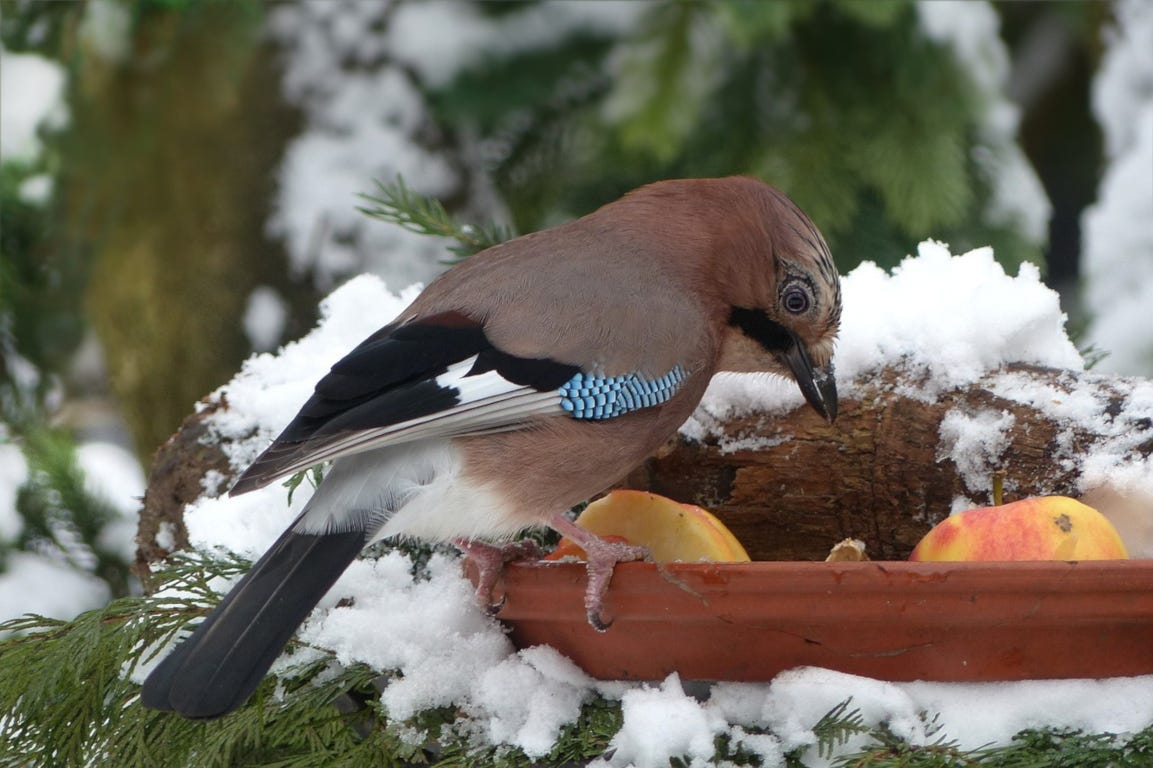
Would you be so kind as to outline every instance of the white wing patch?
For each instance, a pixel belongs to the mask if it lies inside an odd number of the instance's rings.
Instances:
[[[380,447],[430,438],[469,436],[503,431],[518,428],[534,417],[565,414],[557,391],[540,392],[530,387],[511,383],[494,370],[471,376],[466,375],[478,358],[474,356],[452,366],[434,380],[438,387],[457,391],[457,404],[450,408],[403,422],[382,427],[356,431],[306,454],[277,472],[277,477],[287,476],[322,462]]]

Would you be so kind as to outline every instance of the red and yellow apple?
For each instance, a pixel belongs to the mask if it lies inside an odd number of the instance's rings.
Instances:
[[[915,561],[1098,560],[1129,558],[1126,549],[1114,526],[1096,510],[1071,498],[1059,496],[1029,498],[1002,505],[968,510],[951,515],[929,531],[914,549],[909,559]]]
[[[605,539],[621,541],[646,547],[657,562],[681,561],[748,562],[750,558],[744,548],[728,528],[709,512],[701,507],[679,503],[657,494],[632,490],[616,490],[589,504],[576,520],[576,524]],[[556,549],[545,559],[559,559],[566,556],[585,558],[585,552],[573,541],[563,537]]]

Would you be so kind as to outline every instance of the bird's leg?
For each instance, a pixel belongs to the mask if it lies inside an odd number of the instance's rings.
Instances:
[[[459,538],[452,542],[464,554],[476,563],[478,570],[476,593],[478,603],[490,614],[496,614],[504,604],[504,596],[496,603],[493,599],[493,591],[505,564],[514,560],[527,559],[538,559],[541,554],[539,547],[533,539],[524,539],[514,542],[496,545],[474,540]]]
[[[603,600],[611,581],[617,563],[652,559],[647,548],[620,542],[607,541],[574,523],[561,513],[550,518],[549,526],[573,541],[585,551],[587,558],[587,584],[584,602],[589,623],[598,631],[606,631],[611,624],[602,618]]]

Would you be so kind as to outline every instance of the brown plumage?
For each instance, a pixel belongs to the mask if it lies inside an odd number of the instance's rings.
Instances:
[[[501,555],[475,542],[506,539],[527,527],[548,525],[577,540],[589,555],[588,613],[591,623],[601,627],[600,605],[615,563],[644,556],[636,547],[608,544],[577,528],[563,514],[569,507],[614,483],[669,438],[693,411],[717,370],[764,371],[794,378],[811,406],[831,420],[837,412],[831,358],[840,318],[840,292],[836,269],[822,237],[810,220],[780,192],[752,178],[662,181],[637,190],[581,219],[496,246],[449,270],[434,282],[397,318],[337,363],[283,434],[240,478],[232,492],[245,492],[324,460],[335,460],[304,512],[207,620],[150,675],[141,698],[147,706],[205,718],[233,710],[251,693],[294,630],[365,543],[397,535],[462,542],[474,553],[490,552],[490,577]]]

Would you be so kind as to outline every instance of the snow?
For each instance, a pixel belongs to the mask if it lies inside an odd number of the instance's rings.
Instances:
[[[34,206],[43,206],[51,197],[54,183],[52,177],[47,174],[38,174],[29,177],[22,182],[19,189],[19,196],[22,201]]]
[[[1066,334],[1058,295],[1042,283],[1038,269],[1033,264],[1022,264],[1016,277],[1007,275],[989,248],[980,248],[955,257],[943,243],[928,241],[919,244],[917,256],[904,259],[890,274],[870,261],[861,264],[842,280],[843,301],[842,328],[834,358],[841,397],[852,397],[858,386],[872,387],[871,371],[884,362],[899,366],[909,373],[900,393],[931,403],[942,393],[977,381],[1004,362],[1021,362],[1075,370],[1083,370],[1083,360]],[[800,406],[804,400],[795,386],[782,379],[730,374],[716,377],[694,417],[681,431],[692,438],[716,437],[715,425],[736,415],[753,412],[781,413]]]
[[[1101,386],[1076,390],[1060,385],[1041,384],[1019,374],[1001,373],[989,377],[986,387],[995,395],[1032,407],[1062,425],[1056,436],[1051,459],[1076,475],[1080,493],[1094,495],[1098,502],[1093,505],[1119,527],[1131,555],[1153,558],[1153,537],[1148,529],[1153,520],[1148,514],[1149,505],[1142,521],[1138,522],[1126,508],[1136,500],[1153,496],[1153,463],[1147,460],[1141,447],[1148,439],[1146,426],[1153,409],[1153,382],[1141,379],[1126,380],[1128,388],[1123,399],[1102,394],[1109,392],[1105,376],[1089,376],[1084,380],[1089,383],[1099,382]],[[1091,432],[1095,439],[1094,449],[1088,455],[1076,446],[1078,430]]]
[[[27,481],[28,473],[26,461],[18,447],[10,443],[0,443],[0,545],[14,542],[23,529],[23,522],[16,509],[17,496],[20,487]]]
[[[1106,52],[1093,84],[1093,110],[1104,133],[1107,164],[1099,189],[1098,201],[1083,214],[1085,303],[1093,318],[1086,339],[1100,349],[1108,352],[1099,369],[1116,373],[1153,375],[1153,334],[1148,329],[1148,308],[1153,305],[1153,102],[1153,50],[1148,43],[1153,37],[1153,5],[1143,0],[1123,0],[1115,5],[1117,24],[1106,37]]]
[[[471,691],[471,697],[477,712],[487,713],[487,737],[490,742],[519,744],[530,757],[543,756],[549,752],[563,726],[577,719],[582,704],[591,697],[595,682],[570,660],[548,646],[534,646],[521,651],[482,673]]]
[[[524,52],[546,50],[576,34],[588,34],[611,38],[629,31],[646,8],[644,3],[562,1],[536,4],[498,14],[487,14],[475,3],[452,0],[429,0],[417,3],[332,2],[281,3],[269,11],[267,31],[284,53],[283,91],[286,101],[302,110],[304,129],[289,142],[278,174],[279,182],[267,231],[284,242],[294,272],[311,275],[316,285],[327,290],[350,276],[366,271],[387,277],[394,286],[426,281],[440,271],[445,243],[369,219],[356,210],[361,194],[374,192],[376,181],[390,182],[401,176],[415,192],[443,199],[466,199],[465,212],[487,221],[499,217],[499,203],[485,190],[483,177],[468,170],[479,163],[480,147],[468,126],[457,127],[451,137],[436,124],[428,105],[428,94],[446,86],[463,70]]]
[[[409,72],[391,60],[373,64],[384,53],[383,18],[390,11],[388,3],[316,2],[277,5],[269,11],[268,32],[285,53],[282,86],[286,100],[303,111],[304,127],[289,143],[282,161],[272,217],[266,225],[270,235],[283,239],[294,272],[311,275],[318,286],[326,289],[363,270],[387,275],[399,285],[430,279],[439,269],[444,243],[369,219],[356,210],[360,194],[373,192],[376,181],[392,181],[400,174],[414,191],[441,198],[453,197],[462,180],[447,154],[426,147],[430,125],[424,98]]]
[[[131,562],[135,556],[135,534],[146,483],[143,471],[134,455],[121,446],[104,442],[89,442],[77,446],[77,460],[85,476],[85,489],[88,494],[108,502],[120,516],[109,523],[101,533],[100,544],[119,554],[126,562]]]
[[[1051,205],[1040,181],[1015,139],[1020,119],[1020,109],[1006,97],[1010,70],[1008,50],[1000,34],[999,17],[990,3],[970,0],[923,0],[916,4],[918,20],[925,35],[936,42],[950,47],[962,67],[970,76],[987,110],[980,128],[980,142],[974,151],[977,162],[992,182],[992,194],[987,212],[990,221],[1016,228],[1032,242],[1039,244],[1046,241]]]
[[[939,427],[938,461],[948,458],[953,458],[958,471],[968,488],[980,488],[989,484],[989,466],[998,466],[1001,455],[1009,447],[1009,433],[1015,421],[1015,417],[1007,411],[985,411],[969,413],[959,409],[953,409],[946,413]]]
[[[86,52],[93,53],[111,63],[122,63],[131,55],[132,41],[131,37],[133,21],[132,12],[128,7],[113,0],[91,0],[86,5],[77,34],[86,47]]]
[[[655,684],[595,681],[554,650],[543,646],[516,651],[499,623],[481,613],[454,557],[434,553],[425,578],[414,580],[408,555],[392,552],[353,563],[302,628],[300,637],[310,648],[329,648],[341,664],[356,661],[399,672],[382,680],[381,702],[391,717],[402,720],[430,707],[454,706],[461,716],[458,727],[473,740],[519,746],[532,759],[546,755],[562,730],[595,695],[620,701],[625,722],[599,766],[665,766],[674,755],[695,766],[710,762],[718,734],[762,757],[766,766],[783,766],[785,751],[805,747],[809,766],[829,763],[815,752],[814,724],[848,697],[868,725],[884,724],[913,743],[927,743],[943,735],[968,747],[1005,743],[1022,728],[1050,726],[1127,734],[1153,723],[1153,677],[967,684],[925,682],[890,683],[814,668],[793,669],[764,684],[725,683],[687,688],[675,675]],[[1044,408],[1063,418],[1104,422],[1108,403],[1058,390],[1027,388],[999,366],[1019,360],[1081,371],[1081,359],[1066,335],[1056,295],[1042,284],[1035,266],[1023,265],[1016,276],[1007,275],[986,248],[955,256],[942,244],[928,241],[890,273],[866,263],[844,278],[844,334],[835,356],[843,393],[874,384],[870,372],[880,365],[900,365],[914,374],[909,396],[930,399],[951,388],[988,379],[1003,397]],[[257,354],[213,397],[229,404],[208,417],[208,428],[228,440],[232,466],[241,470],[296,412],[317,379],[337,358],[403,310],[419,290],[419,285],[394,294],[379,277],[358,276],[324,300],[318,327],[274,354]],[[233,498],[206,495],[185,509],[191,544],[202,549],[224,548],[255,558],[301,509],[311,490],[305,482],[288,505],[286,488],[276,485]],[[1102,457],[1091,456],[1083,469],[1104,500],[1118,503],[1153,495],[1153,475],[1147,463],[1132,460],[1133,419],[1153,411],[1153,382],[1140,385],[1108,427],[1113,440]],[[687,430],[707,431],[723,413],[755,409],[778,413],[803,405],[794,387],[756,375],[719,376]],[[970,472],[1001,453],[1008,414],[956,412],[945,418],[940,451]],[[1153,519],[1147,506],[1129,505],[1129,534],[1146,537],[1143,553],[1153,557]],[[316,651],[281,658],[272,671],[285,675]],[[406,735],[417,743],[426,736],[413,727]]]
[[[82,611],[100,607],[111,598],[107,584],[92,574],[58,561],[51,555],[11,549],[0,558],[0,622],[29,612],[68,620]],[[84,472],[86,490],[108,502],[121,515],[106,526],[101,535],[101,544],[117,552],[128,562],[135,556],[134,540],[138,509],[145,485],[143,473],[134,457],[120,446],[104,443],[86,443],[77,447],[77,461]],[[0,551],[15,545],[24,525],[15,508],[19,488],[28,480],[27,463],[16,444],[0,444]]]
[[[61,65],[38,55],[11,53],[0,47],[0,143],[0,156],[5,160],[30,160],[38,154],[41,147],[37,132],[40,127],[59,128],[67,119],[67,111],[63,100],[65,73]]]
[[[29,613],[63,619],[69,619],[84,611],[104,606],[110,598],[109,586],[96,576],[36,554],[20,551],[15,551],[6,555],[5,569],[0,575],[0,622]]]
[[[257,286],[249,296],[242,321],[246,336],[255,352],[265,352],[275,349],[281,339],[288,319],[289,309],[287,303],[276,290],[268,286]]]
[[[550,49],[572,36],[581,33],[612,37],[625,33],[632,28],[640,15],[647,11],[645,4],[619,0],[590,3],[577,0],[563,0],[529,6],[520,11],[494,16],[483,13],[475,3],[458,0],[428,0],[399,6],[390,24],[387,45],[392,54],[419,73],[423,81],[434,87],[446,86],[460,73],[493,59],[536,50]]]
[[[1109,157],[1115,157],[1136,144],[1145,134],[1141,127],[1140,115],[1153,96],[1153,48],[1148,43],[1153,30],[1153,11],[1145,0],[1119,0],[1113,5],[1116,23],[1105,32],[1106,51],[1098,71],[1092,90],[1093,109],[1104,133],[1106,153]]]
[[[678,677],[674,672],[658,688],[640,687],[626,691],[621,698],[624,724],[611,743],[612,757],[604,764],[616,766],[638,765],[667,766],[671,758],[685,756],[694,762],[710,758],[714,752],[714,736],[721,731],[723,721],[685,693]]]

